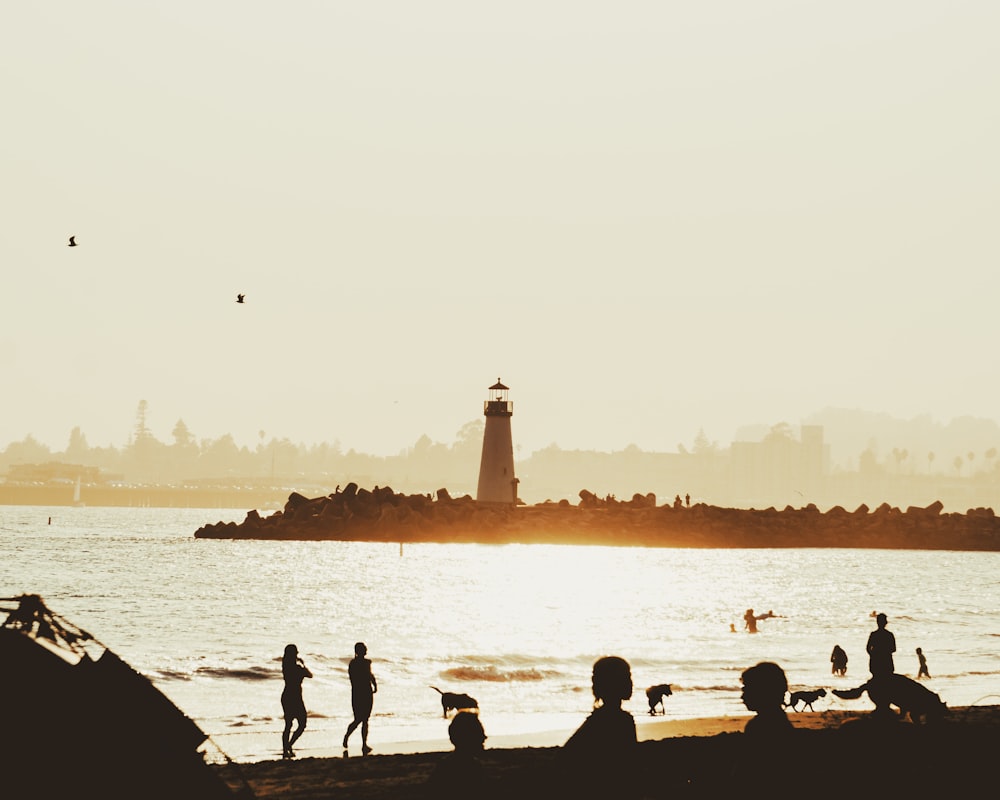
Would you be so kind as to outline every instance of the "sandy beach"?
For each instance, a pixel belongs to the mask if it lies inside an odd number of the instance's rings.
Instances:
[[[763,754],[750,748],[742,730],[749,716],[680,720],[645,721],[640,726],[639,781],[643,797],[723,797],[740,790],[768,792],[772,796],[837,796],[849,791],[858,797],[868,797],[884,791],[918,798],[987,786],[995,780],[993,765],[1000,739],[1000,706],[954,707],[940,724],[922,725],[905,720],[877,721],[868,710],[788,713],[797,731],[786,752]],[[405,745],[393,746],[396,752],[361,756],[265,761],[235,766],[256,797],[289,800],[319,800],[327,798],[424,798],[426,778],[451,748],[428,752],[408,752]],[[480,759],[497,797],[561,797],[550,778],[560,747],[571,731],[553,732],[525,737],[491,737]]]

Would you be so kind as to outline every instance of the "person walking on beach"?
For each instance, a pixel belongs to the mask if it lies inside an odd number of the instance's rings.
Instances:
[[[848,657],[845,651],[836,643],[830,657],[830,661],[832,666],[831,670],[832,674],[837,675],[842,677],[846,675],[846,670],[848,661]]]
[[[638,748],[635,722],[631,713],[622,708],[622,703],[632,697],[633,687],[630,664],[619,656],[605,656],[595,661],[592,671],[593,711],[566,742],[560,755],[563,768],[562,780],[568,782],[572,789],[561,796],[621,798],[639,796],[635,779]]]
[[[917,677],[917,679],[924,677],[929,678],[931,677],[929,673],[926,658],[921,647],[916,647],[916,653],[918,658],[919,666]]]
[[[281,701],[284,717],[284,727],[282,737],[283,759],[295,758],[292,746],[302,734],[307,724],[307,715],[302,692],[302,683],[304,679],[313,677],[311,672],[300,658],[295,644],[287,644],[282,659],[282,671],[284,686],[281,696]],[[292,723],[297,723],[296,729],[292,734]]]
[[[373,695],[378,691],[377,682],[372,672],[370,659],[366,658],[367,648],[363,642],[357,642],[354,648],[355,656],[349,664],[348,670],[352,691],[352,706],[354,718],[348,727],[343,739],[343,747],[346,755],[348,747],[348,740],[356,728],[361,727],[362,745],[362,754],[367,755],[373,751],[368,742],[369,720],[373,705]]]

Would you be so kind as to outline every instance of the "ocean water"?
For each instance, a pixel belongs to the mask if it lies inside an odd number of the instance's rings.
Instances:
[[[352,712],[347,667],[356,641],[366,641],[378,683],[369,741],[377,752],[450,749],[439,696],[432,687],[474,695],[490,738],[575,729],[591,709],[590,668],[599,655],[617,654],[631,662],[636,691],[627,707],[642,727],[649,719],[644,687],[669,682],[675,692],[665,703],[667,719],[748,714],[740,701],[740,671],[761,660],[774,660],[785,668],[792,688],[853,688],[868,679],[865,642],[874,625],[872,610],[885,611],[897,640],[896,671],[915,677],[918,645],[927,655],[933,689],[950,705],[1000,704],[1000,553],[811,549],[661,549],[527,545],[468,545],[200,540],[192,534],[204,523],[243,520],[246,510],[0,506],[0,597],[39,593],[50,609],[93,635],[151,681],[238,763],[281,757],[280,657],[287,642],[296,644],[315,677],[303,683],[309,726],[295,748],[300,757],[336,755]],[[753,636],[742,629],[745,609],[775,612]],[[829,655],[839,643],[850,658],[846,678],[831,676]],[[867,700],[845,701],[828,694],[814,708],[871,708]]]

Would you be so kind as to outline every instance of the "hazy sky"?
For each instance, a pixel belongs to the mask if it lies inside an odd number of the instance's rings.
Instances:
[[[166,442],[180,417],[199,439],[231,433],[242,446],[275,436],[390,455],[424,435],[449,444],[462,424],[477,418],[498,375],[511,389],[514,441],[524,456],[555,441],[561,448],[674,450],[700,429],[725,444],[743,423],[793,424],[828,405],[934,418],[1000,415],[997,302],[1000,295],[1000,2],[940,1],[501,2],[262,2],[55,0],[5,5],[1,31],[0,264],[0,447],[29,435],[59,450],[79,425],[92,446],[125,444],[144,398],[153,435]]]

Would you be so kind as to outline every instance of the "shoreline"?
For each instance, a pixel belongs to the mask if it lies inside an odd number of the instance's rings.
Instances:
[[[637,712],[634,716],[639,742],[686,736],[711,736],[720,733],[741,731],[751,714],[722,715],[714,717],[690,717],[652,716]],[[214,762],[232,761],[240,766],[280,760],[280,729],[259,733],[249,734],[252,739],[251,747],[226,747],[226,741],[230,735],[244,736],[240,733],[210,735],[209,740]],[[488,749],[554,748],[561,747],[574,731],[575,727],[569,726],[493,734],[488,719],[484,719]],[[424,736],[420,738],[381,738],[385,730],[374,726],[369,742],[374,755],[387,756],[448,753],[453,749],[447,737],[446,724],[442,724],[440,736]],[[319,730],[314,726],[307,729],[295,749],[300,760],[317,759],[343,759],[343,750],[338,744],[342,731]],[[360,734],[356,732],[350,743],[349,757],[360,756]],[[242,749],[250,754],[241,756],[231,753]],[[842,711],[827,709],[824,713],[835,714]]]
[[[779,754],[773,770],[747,778],[752,783],[769,774],[789,797],[805,791],[795,780],[815,780],[822,774],[824,784],[807,789],[812,794],[861,779],[865,763],[876,750],[880,762],[892,765],[891,777],[880,778],[898,789],[935,785],[942,789],[974,784],[991,774],[993,756],[1000,741],[1000,706],[956,706],[938,725],[920,725],[894,717],[892,723],[875,722],[870,709],[787,713],[798,733],[794,746],[806,762],[832,758],[838,769],[801,764],[790,754]],[[235,765],[258,800],[290,800],[418,798],[431,771],[453,748],[445,741],[440,749],[427,749],[432,743],[385,743],[381,754],[375,741],[376,753],[362,758],[354,746],[349,757],[310,757],[284,761],[276,759]],[[732,796],[716,792],[721,766],[736,764],[747,742],[741,733],[750,715],[649,721],[639,725],[640,770],[649,780],[644,797]],[[541,790],[538,780],[545,777],[571,731],[550,731],[536,734],[489,737],[480,760],[493,781],[510,792],[500,796],[556,796]],[[691,779],[692,775],[706,787],[691,795]],[[722,769],[721,779],[728,782],[734,776]]]

